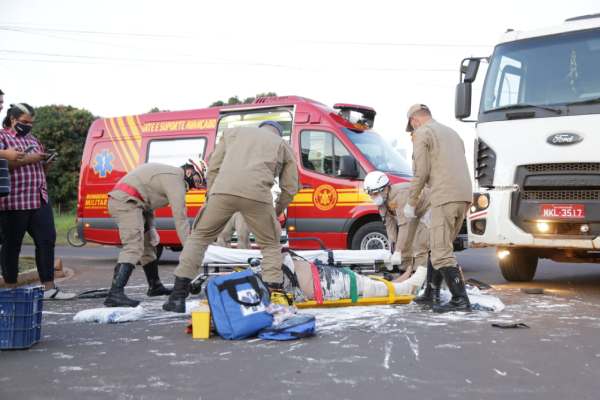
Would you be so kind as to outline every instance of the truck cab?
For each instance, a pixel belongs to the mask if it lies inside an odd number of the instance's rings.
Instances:
[[[600,137],[596,131],[600,123],[600,14],[569,19],[559,26],[528,32],[508,30],[496,46],[491,56],[468,58],[461,62],[459,83],[456,92],[455,113],[457,118],[464,121],[471,115],[471,87],[476,78],[480,63],[489,62],[476,120],[476,137],[474,151],[474,164],[476,191],[468,219],[469,245],[475,247],[492,246],[497,248],[499,266],[504,277],[510,281],[528,281],[533,280],[540,257],[560,262],[600,263]]]

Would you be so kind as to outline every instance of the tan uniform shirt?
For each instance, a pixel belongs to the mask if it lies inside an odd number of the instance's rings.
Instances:
[[[281,190],[275,206],[277,216],[285,209],[299,189],[298,171],[292,149],[282,138],[266,129],[239,127],[225,130],[210,159],[207,174],[207,186],[209,194],[229,194],[265,203],[272,204],[273,200],[271,190],[275,178],[279,176],[279,186]]]
[[[421,191],[427,183],[431,189],[431,205],[434,207],[451,202],[472,202],[472,185],[465,156],[464,142],[454,130],[439,123],[432,119],[414,132],[413,145],[413,158],[414,178],[412,182],[409,198],[409,204],[416,206]]]
[[[400,183],[389,186],[390,188],[386,203],[378,209],[382,218],[383,216],[389,241],[403,248],[398,248],[403,254],[408,256],[412,255],[413,240],[421,218],[430,207],[430,191],[428,187],[424,188],[420,196],[417,204],[415,213],[418,218],[409,219],[405,217],[403,210],[408,200],[411,183]],[[415,247],[427,247],[427,244],[416,243]]]
[[[147,163],[139,166],[131,171],[118,182],[126,184],[136,189],[144,200],[143,201],[120,190],[113,190],[109,194],[113,199],[124,201],[135,201],[139,203],[149,215],[152,220],[153,217],[153,210],[170,205],[175,223],[177,233],[182,245],[186,241],[190,227],[187,216],[185,201],[186,189],[184,178],[184,172],[182,168],[156,163]]]

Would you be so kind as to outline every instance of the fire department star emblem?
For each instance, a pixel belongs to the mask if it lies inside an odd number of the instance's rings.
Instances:
[[[314,191],[313,196],[313,202],[316,207],[320,210],[325,211],[329,210],[335,207],[338,197],[337,192],[333,186],[327,185],[321,185]]]

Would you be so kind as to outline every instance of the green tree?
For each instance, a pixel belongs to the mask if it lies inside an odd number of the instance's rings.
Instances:
[[[171,110],[167,110],[161,109],[160,108],[155,106],[156,107],[152,107],[148,112],[149,113],[166,112],[168,112]]]
[[[238,96],[232,96],[234,97],[230,97],[227,102],[227,105],[237,105],[242,103]]]
[[[89,127],[95,118],[89,111],[70,106],[50,105],[37,108],[33,133],[43,144],[48,149],[56,150],[58,154],[48,171],[47,180],[50,197],[54,205],[61,210],[73,209],[76,205],[78,190],[78,181],[83,148]]]
[[[220,100],[211,103],[210,107],[229,105],[246,104],[250,104],[260,97],[273,97],[278,95],[274,92],[263,92],[265,93],[260,93],[253,97],[248,97],[241,101],[238,96],[234,96],[229,98],[227,102]]]
[[[214,107],[218,106],[217,107],[223,106],[226,104],[223,101],[219,100],[220,101],[216,101],[211,104],[210,107]]]

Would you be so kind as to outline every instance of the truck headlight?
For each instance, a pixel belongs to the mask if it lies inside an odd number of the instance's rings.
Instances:
[[[542,233],[547,233],[550,229],[550,224],[546,222],[540,221],[541,222],[537,222],[536,226],[538,231]]]
[[[489,205],[489,196],[486,194],[479,194],[476,201],[477,207],[481,210],[487,209]]]
[[[473,198],[473,202],[471,207],[470,210],[472,213],[484,210],[488,208],[490,203],[489,196],[488,194],[482,193],[474,193]]]

